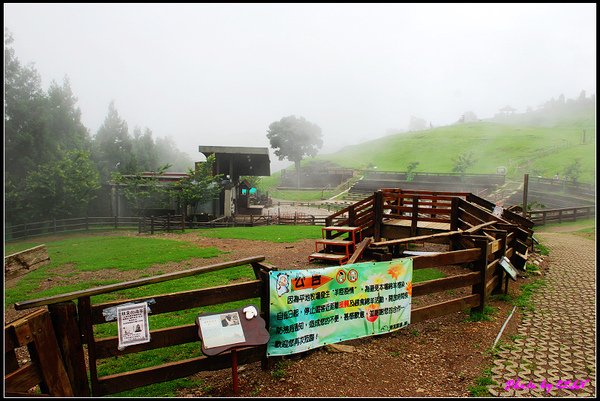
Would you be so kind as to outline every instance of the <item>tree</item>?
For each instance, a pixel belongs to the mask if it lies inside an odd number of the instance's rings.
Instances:
[[[47,216],[46,209],[62,211],[66,214],[79,213],[78,207],[87,207],[86,196],[68,191],[78,191],[89,182],[78,183],[60,175],[66,171],[94,175],[88,168],[94,169],[87,155],[83,156],[83,152],[89,151],[90,141],[88,130],[81,122],[79,110],[76,106],[77,99],[73,94],[66,76],[62,85],[52,82],[47,93],[42,90],[40,77],[32,64],[22,67],[12,47],[13,38],[9,31],[5,29],[5,112],[4,116],[5,128],[5,179],[6,221],[15,224],[29,220],[36,216]],[[59,187],[64,184],[72,187],[63,189]],[[45,205],[45,201],[56,202],[51,205]],[[76,168],[83,168],[81,172]]]
[[[171,168],[172,171],[185,171],[190,169],[194,164],[190,158],[186,153],[179,150],[171,137],[158,137],[155,142],[156,151],[159,164],[163,164],[168,163],[172,165]]]
[[[91,147],[91,138],[88,130],[81,121],[81,110],[76,106],[77,98],[73,95],[68,77],[65,77],[61,86],[54,81],[52,81],[48,90],[48,105],[47,128],[53,137],[53,141],[59,149],[68,150],[78,149],[83,150],[90,151]]]
[[[129,136],[127,124],[119,115],[116,109],[113,101],[110,101],[108,113],[102,125],[95,136],[93,142],[93,156],[98,166],[102,182],[108,182],[113,172],[126,173],[134,173],[136,169],[132,164],[132,144]]]
[[[461,117],[459,121],[461,123],[467,123],[479,121],[475,113],[471,111],[466,111]]]
[[[117,171],[112,173],[112,183],[118,185],[126,200],[136,212],[138,216],[142,216],[145,210],[163,200],[170,192],[164,185],[160,183],[159,179],[170,166],[167,164],[152,172],[152,176],[145,176],[141,171],[128,175],[124,175]]]
[[[466,152],[458,155],[457,159],[453,159],[454,164],[452,170],[453,172],[457,172],[463,175],[469,167],[471,167],[475,162],[472,152]]]
[[[206,161],[197,165],[195,169],[189,169],[188,176],[178,181],[174,186],[172,190],[176,193],[179,198],[182,210],[185,212],[188,205],[193,207],[219,197],[221,190],[221,186],[222,174],[213,175],[213,168],[215,161],[215,154],[208,156]]]
[[[132,151],[136,166],[136,170],[147,171],[152,171],[159,168],[158,153],[154,140],[152,137],[152,132],[149,128],[145,128],[143,135],[140,127],[135,127],[133,132]]]
[[[89,157],[89,152],[73,150],[67,152],[63,159],[47,163],[42,165],[28,175],[25,182],[25,188],[27,195],[26,202],[32,219],[41,218],[79,217],[84,215],[91,200],[95,198],[96,192],[100,187],[98,172]]]
[[[565,181],[570,179],[573,183],[577,183],[580,176],[582,172],[582,168],[581,163],[579,157],[572,162],[564,168],[564,173]]]
[[[32,65],[22,66],[15,54],[14,50],[11,46],[14,40],[9,31],[5,29],[5,58],[4,97],[5,173],[6,180],[12,181],[15,188],[21,188],[25,178],[38,164],[51,161],[55,158],[50,153],[51,147],[51,139],[45,126],[46,104],[46,97],[41,87],[41,77]]]
[[[427,124],[425,120],[424,119],[413,116],[410,117],[409,127],[409,131],[418,131],[423,130],[427,128]]]
[[[306,156],[315,157],[323,143],[321,128],[317,125],[308,121],[303,117],[298,117],[291,115],[270,124],[266,134],[271,146],[275,151],[275,155],[282,161],[285,157],[290,161],[294,162],[297,175],[297,188],[300,188],[300,168],[302,159]]]
[[[419,163],[418,161],[413,161],[408,164],[407,168],[406,181],[410,182],[413,181],[415,174],[416,167],[420,164]]]

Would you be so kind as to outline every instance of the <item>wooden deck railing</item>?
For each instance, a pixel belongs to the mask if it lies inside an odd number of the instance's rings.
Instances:
[[[537,225],[544,225],[550,222],[556,222],[561,223],[564,221],[575,221],[578,219],[585,219],[593,217],[595,214],[595,205],[590,206],[582,206],[566,208],[533,210],[527,213],[529,219]]]

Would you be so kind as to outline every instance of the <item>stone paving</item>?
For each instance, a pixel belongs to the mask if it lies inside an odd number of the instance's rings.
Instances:
[[[487,386],[493,396],[542,397],[592,397],[596,395],[596,285],[595,262],[595,241],[564,233],[542,233],[535,236],[550,249],[550,254],[547,258],[549,269],[544,278],[546,285],[537,289],[532,297],[533,311],[523,311],[515,341],[502,339],[510,347],[502,347],[491,370],[493,379],[498,385]],[[536,387],[520,389],[517,383],[505,390],[509,379],[524,386]]]

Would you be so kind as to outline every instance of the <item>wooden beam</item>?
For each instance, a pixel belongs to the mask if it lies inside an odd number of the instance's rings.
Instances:
[[[480,296],[477,294],[473,294],[467,296],[423,307],[412,309],[411,314],[410,323],[417,323],[421,321],[430,319],[464,310],[478,305]]]
[[[92,306],[92,324],[106,323],[106,321],[103,311],[108,308],[115,307],[124,303],[131,302],[141,302],[152,298],[155,302],[150,305],[152,315],[156,315],[176,311],[240,300],[259,297],[260,291],[261,280],[253,280],[251,281],[220,286],[196,290],[186,291],[149,297],[113,301]]]
[[[82,290],[50,297],[43,298],[19,302],[15,302],[15,309],[22,310],[76,299],[115,291],[125,289],[138,287],[144,285],[167,281],[175,279],[219,270],[231,267],[262,261],[266,258],[263,256],[255,256],[242,259],[210,265],[172,273],[120,283],[97,287],[86,290]]]
[[[348,261],[348,265],[349,264],[355,263],[357,259],[359,259],[362,254],[367,246],[371,243],[372,239],[371,237],[367,237],[362,240]]]

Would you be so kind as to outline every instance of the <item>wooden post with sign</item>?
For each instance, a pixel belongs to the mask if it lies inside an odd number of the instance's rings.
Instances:
[[[201,351],[208,356],[215,356],[227,351],[231,351],[232,374],[233,390],[235,395],[239,395],[239,384],[237,370],[237,349],[253,346],[258,346],[266,344],[269,340],[270,336],[265,327],[265,320],[258,316],[258,312],[254,306],[250,305],[240,309],[224,311],[217,314],[202,314],[197,317],[196,324],[198,327],[198,334],[202,342]]]

